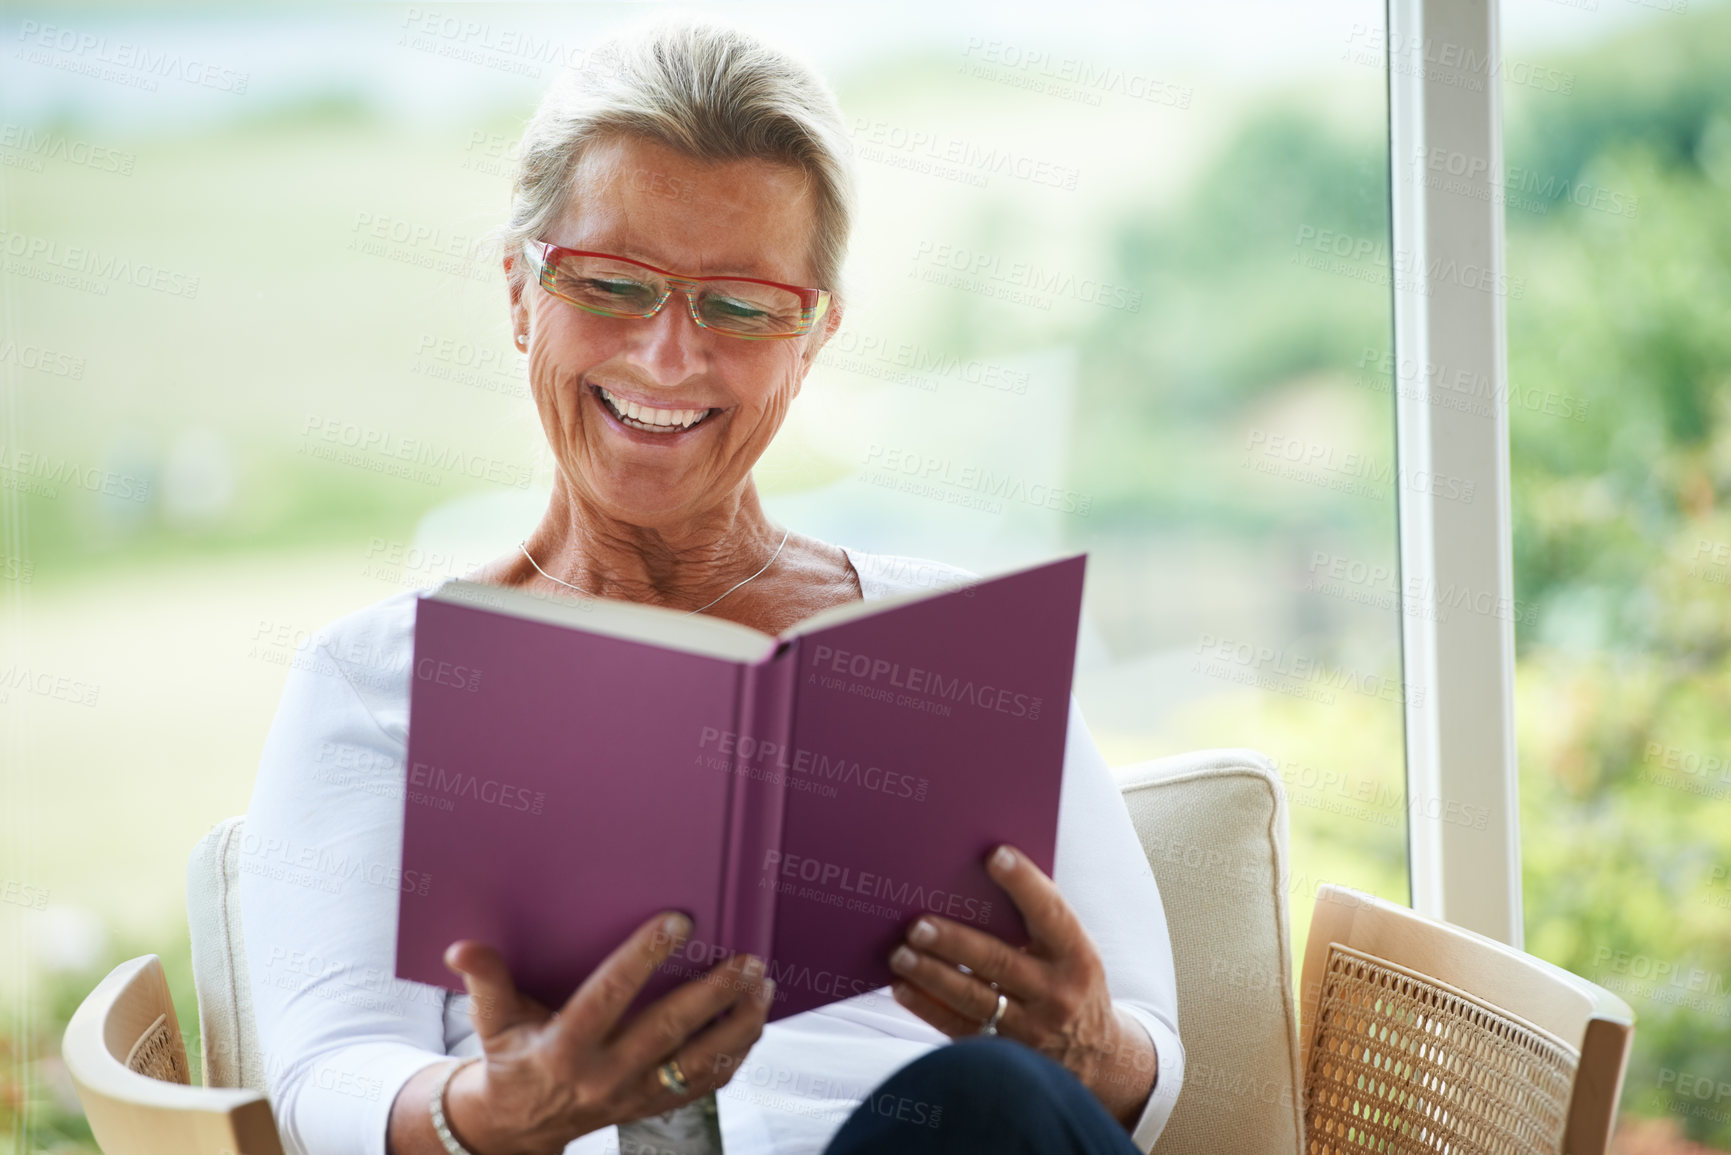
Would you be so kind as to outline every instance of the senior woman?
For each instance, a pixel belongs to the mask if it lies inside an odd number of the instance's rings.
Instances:
[[[772,991],[762,960],[734,956],[628,1018],[624,1007],[690,926],[669,911],[648,918],[556,1012],[517,993],[499,954],[482,942],[453,943],[446,960],[468,988],[464,995],[393,978],[396,891],[428,883],[399,875],[414,593],[410,589],[333,622],[299,653],[267,740],[247,823],[240,898],[264,1071],[288,1149],[322,1155],[514,1155],[615,1151],[640,1125],[715,1092],[727,1152],[1128,1152],[1149,1147],[1164,1125],[1183,1078],[1170,950],[1158,893],[1107,768],[1071,702],[1054,878],[1007,846],[991,855],[987,870],[1021,911],[1032,941],[1022,949],[932,913],[915,920],[890,959],[894,985],[764,1026]],[[526,131],[503,248],[511,324],[527,359],[532,395],[557,467],[550,505],[521,548],[471,576],[532,591],[625,599],[779,631],[823,608],[968,575],[945,566],[842,548],[777,527],[762,512],[751,474],[843,314],[837,291],[849,224],[848,144],[833,97],[805,66],[737,31],[681,24],[629,36],[552,89]]]

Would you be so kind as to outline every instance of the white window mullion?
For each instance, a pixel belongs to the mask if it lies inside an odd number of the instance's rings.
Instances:
[[[1513,704],[1513,610],[1507,410],[1499,35],[1497,0],[1388,0],[1393,305],[1395,323],[1398,492],[1407,724],[1409,839],[1413,903],[1417,910],[1517,946],[1522,942],[1519,837]]]

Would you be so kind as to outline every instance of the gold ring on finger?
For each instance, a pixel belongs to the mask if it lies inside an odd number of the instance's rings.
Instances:
[[[670,1059],[657,1067],[657,1076],[663,1087],[682,1097],[690,1093],[690,1086],[676,1058]]]

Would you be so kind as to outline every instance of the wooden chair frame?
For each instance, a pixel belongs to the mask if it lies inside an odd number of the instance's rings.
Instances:
[[[255,1091],[191,1086],[185,1046],[160,960],[153,954],[123,962],[105,977],[74,1013],[64,1035],[62,1053],[97,1142],[107,1155],[284,1155],[267,1097]]]
[[[1319,1078],[1313,1063],[1323,982],[1335,946],[1391,965],[1561,1044],[1575,1060],[1568,1096],[1561,1143],[1562,1155],[1606,1155],[1634,1030],[1634,1013],[1622,999],[1585,979],[1484,936],[1421,916],[1406,908],[1349,888],[1323,885],[1318,892],[1303,964],[1301,1038],[1307,1119]]]

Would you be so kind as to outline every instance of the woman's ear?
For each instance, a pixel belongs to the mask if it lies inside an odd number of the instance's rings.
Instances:
[[[842,319],[843,309],[841,302],[832,296],[829,306],[821,323],[821,327],[814,330],[804,338],[806,343],[802,352],[803,372],[808,372],[823,348],[839,328]]]
[[[519,258],[512,255],[507,255],[502,259],[509,299],[509,307],[513,336],[519,348],[526,346],[529,330],[529,312],[525,290],[526,278],[516,275],[516,262]]]

